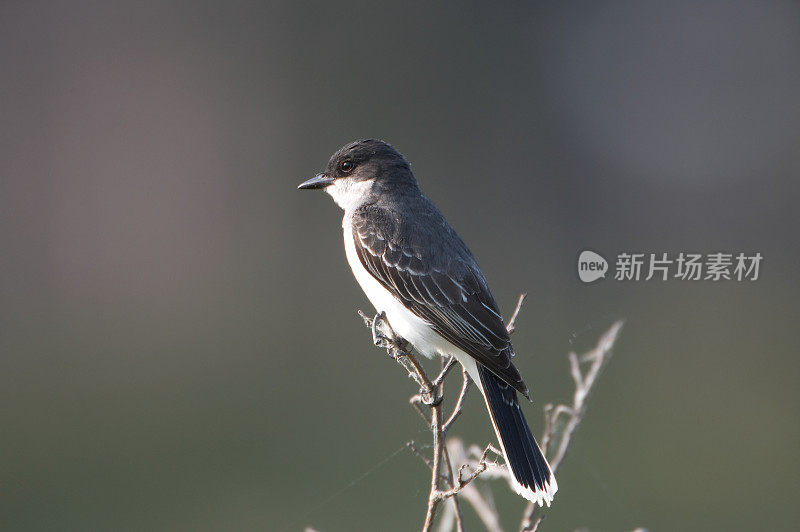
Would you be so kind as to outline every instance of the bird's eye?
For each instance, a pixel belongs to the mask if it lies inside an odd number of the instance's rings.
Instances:
[[[341,164],[341,169],[344,173],[348,173],[352,171],[353,170],[355,166],[353,162],[348,160],[347,161],[343,161]]]

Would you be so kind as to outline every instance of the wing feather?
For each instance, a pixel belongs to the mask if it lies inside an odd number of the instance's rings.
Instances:
[[[473,257],[461,240],[439,214],[443,235],[431,235],[402,225],[400,218],[373,207],[369,211],[361,210],[354,212],[352,223],[354,242],[359,259],[368,272],[415,314],[429,323],[438,334],[471,356],[510,386],[527,396],[528,391],[518,372],[511,362],[513,351],[509,336],[496,303]],[[427,234],[428,240],[422,240],[421,234]]]

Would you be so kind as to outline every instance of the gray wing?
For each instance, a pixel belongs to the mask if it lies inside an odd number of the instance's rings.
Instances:
[[[514,389],[528,397],[528,389],[511,361],[513,350],[508,333],[496,303],[474,258],[466,246],[433,205],[429,203],[430,207],[403,218],[373,205],[364,207],[354,213],[352,227],[357,255],[367,271],[416,315],[427,321],[438,334],[468,354]]]

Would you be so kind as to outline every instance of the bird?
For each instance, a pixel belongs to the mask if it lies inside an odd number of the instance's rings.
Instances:
[[[358,283],[378,313],[386,318],[392,330],[423,356],[455,357],[481,392],[507,465],[514,490],[526,499],[549,507],[558,488],[556,480],[523,415],[517,393],[530,400],[529,390],[511,360],[514,350],[501,313],[473,254],[430,199],[423,194],[407,160],[391,144],[375,139],[363,139],[346,144],[331,156],[323,172],[301,183],[297,189],[326,191],[344,211],[342,225],[346,259]]]

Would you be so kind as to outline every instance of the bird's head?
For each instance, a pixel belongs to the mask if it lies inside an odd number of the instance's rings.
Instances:
[[[348,210],[363,204],[373,195],[405,190],[408,186],[415,187],[416,183],[408,163],[402,155],[390,145],[380,140],[368,139],[355,141],[344,146],[332,155],[324,171],[299,185],[298,189],[325,189],[343,209]]]

